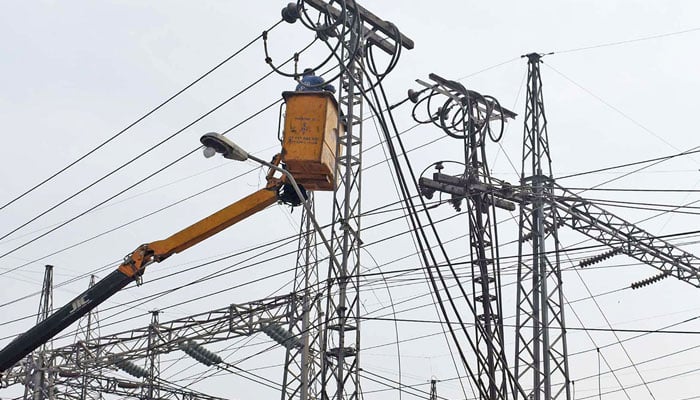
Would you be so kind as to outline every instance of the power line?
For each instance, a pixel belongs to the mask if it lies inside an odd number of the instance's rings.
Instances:
[[[695,28],[692,28],[678,31],[670,32],[637,38],[610,42],[580,47],[554,51],[550,54],[562,54],[594,49],[621,45],[644,41],[652,40],[667,37],[680,35],[693,32],[700,31],[700,26]]]
[[[590,174],[601,172],[643,164],[659,161],[666,161],[678,157],[691,154],[700,153],[700,146],[696,146],[692,148],[675,154],[639,161],[617,165],[593,170],[576,173],[557,178],[557,180],[565,179]],[[592,190],[591,188],[586,190]]]
[[[686,335],[700,335],[700,331],[696,330],[660,330],[656,329],[616,328],[573,327],[567,326],[567,330],[575,331],[596,332],[627,333],[661,334]],[[373,317],[361,317],[361,319],[366,320],[393,322],[418,323],[433,324],[447,324],[447,322],[436,320],[421,319],[401,318]],[[504,327],[516,327],[512,324],[504,324]],[[397,312],[401,313],[402,311]]]
[[[40,187],[91,155],[115,139],[123,134],[142,121],[147,118],[208,76],[249,47],[262,37],[262,33],[238,50],[197,78],[178,91],[173,95],[131,123],[108,139],[104,141],[77,159],[37,184],[11,200],[0,207],[1,210],[14,203]],[[281,19],[269,28],[268,31],[273,29],[279,25],[283,20]]]
[[[147,149],[135,157],[88,185],[34,217],[28,221],[0,237],[0,240],[4,239],[13,233],[35,221],[70,200],[109,177],[115,173],[181,133],[185,130],[206,117],[260,82],[272,73],[268,73],[217,106],[153,146]],[[124,189],[95,205],[62,223],[54,227],[48,231],[0,255],[0,259],[48,235],[110,201],[144,182],[168,168],[174,165],[197,151],[198,147],[181,156],[175,160]],[[0,273],[1,276],[12,271],[12,270]]]

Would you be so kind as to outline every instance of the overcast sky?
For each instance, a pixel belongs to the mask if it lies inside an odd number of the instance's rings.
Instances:
[[[555,177],[678,153],[699,145],[695,125],[700,87],[698,44],[700,37],[700,3],[693,1],[582,1],[494,2],[409,0],[361,3],[415,40],[415,50],[406,51],[385,84],[390,101],[400,100],[432,71],[496,99],[522,116],[524,109],[526,62],[518,56],[531,52],[548,53],[541,68]],[[286,2],[186,1],[5,1],[0,4],[0,123],[4,144],[0,149],[3,205],[100,144],[276,23]],[[113,199],[109,198],[197,147],[202,133],[227,130],[278,99],[295,82],[276,73],[135,162],[8,236],[12,231],[184,127],[269,72],[260,40],[206,79],[80,163],[22,199],[0,210],[0,252],[0,278],[4,288],[0,293],[1,345],[33,324],[32,317],[13,322],[36,312],[39,296],[13,301],[40,290],[44,264],[55,265],[56,287],[55,305],[62,305],[88,286],[87,273],[103,276],[139,244],[161,239],[264,185],[264,171],[258,170],[146,218],[147,214],[250,170],[256,165],[203,158],[198,152]],[[295,242],[272,247],[254,261],[272,260],[181,290],[141,303],[140,297],[174,288],[233,265],[247,265],[250,253],[187,271],[205,261],[296,234],[300,212],[276,205],[199,246],[148,269],[143,286],[126,289],[104,304],[102,333],[112,333],[148,325],[148,310],[163,309],[162,321],[290,291],[294,258]],[[571,378],[576,380],[576,400],[598,395],[596,346],[602,348],[602,372],[619,369],[600,378],[604,399],[690,399],[697,394],[697,334],[653,334],[615,344],[636,334],[587,333],[571,330],[569,336]],[[599,268],[564,272],[567,321],[571,327],[638,329],[657,329],[699,316],[698,288],[670,279],[638,291],[624,289],[634,281],[655,275],[656,270],[619,255]],[[446,341],[434,324],[399,323],[399,341],[432,334],[429,338],[404,341],[401,346],[401,382],[427,390],[430,377],[448,380],[464,372],[454,368]],[[620,177],[602,188],[700,190],[700,156],[684,156],[623,177],[629,168],[559,180],[560,185],[580,190]],[[438,319],[424,281],[368,283],[361,302],[368,316],[390,316],[388,305],[395,302],[399,318]],[[419,266],[416,256],[389,263],[415,251],[404,219],[364,232],[363,268],[403,269]],[[374,124],[368,121],[364,129],[365,167],[375,164],[363,179],[363,210],[369,210],[398,201],[386,159]],[[399,381],[397,346],[379,346],[397,340],[393,322],[363,323],[363,369]],[[247,358],[269,346],[269,339],[259,334],[241,343],[225,342],[210,347],[228,359],[280,383],[284,352],[278,348]],[[413,168],[419,172],[436,160],[461,159],[460,146],[433,127],[422,126],[404,135],[409,149],[435,141],[410,153]],[[279,151],[277,136],[279,108],[275,106],[229,133],[229,137],[265,159]],[[685,214],[633,209],[628,206],[608,209],[659,236],[698,229],[697,209],[683,208]],[[521,116],[509,124],[501,144],[487,143],[492,175],[514,183],[519,181],[523,123]],[[227,374],[219,374],[191,386],[208,394],[240,399],[275,397],[276,391]],[[693,191],[668,193],[587,191],[583,197],[658,204],[700,206],[700,196]],[[278,65],[314,39],[301,24],[282,24],[269,33],[270,56]],[[185,383],[208,370],[190,359],[175,362],[182,354],[163,355],[164,379]],[[438,227],[445,241],[468,233],[466,218],[455,218]],[[317,64],[328,52],[318,44],[300,56],[299,68]],[[513,285],[504,288],[505,324],[512,324],[515,307]],[[465,397],[456,379],[439,384],[439,394],[448,398]],[[367,398],[400,398],[397,391],[370,393],[384,386],[362,381]],[[499,225],[501,244],[517,238],[517,224],[509,220]],[[414,126],[409,106],[394,110],[401,131]],[[330,196],[322,193],[317,200],[320,221],[330,222]],[[25,246],[31,239],[105,201],[98,209]],[[467,238],[447,246],[456,259],[469,253]],[[691,253],[700,253],[695,236],[673,241]],[[563,232],[562,244],[576,248],[585,237]],[[395,212],[365,219],[365,228],[402,214]],[[700,324],[692,320],[671,329],[697,332]],[[454,216],[454,211],[446,205],[435,211],[436,219]],[[1,397],[21,395],[22,388],[0,389]],[[501,256],[516,256],[517,246],[504,245]],[[566,268],[582,253],[561,257]],[[181,301],[220,291],[224,292],[179,305]],[[69,343],[73,338],[69,331],[56,345]],[[392,235],[396,238],[379,245],[370,244]],[[507,345],[512,347],[512,330],[507,329]]]

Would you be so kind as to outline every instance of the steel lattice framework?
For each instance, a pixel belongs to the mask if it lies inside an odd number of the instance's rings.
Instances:
[[[50,341],[42,345],[27,357],[25,362],[24,379],[25,388],[24,395],[24,400],[51,400],[55,399],[54,385],[55,373],[50,355],[52,346],[52,342]],[[39,323],[48,317],[51,313],[53,309],[53,266],[46,265],[36,322]]]
[[[359,360],[360,338],[359,315],[359,289],[361,186],[362,116],[362,69],[359,57],[363,45],[361,35],[358,29],[361,25],[357,14],[347,12],[350,33],[343,38],[343,55],[340,59],[346,63],[340,79],[339,98],[340,114],[335,168],[336,186],[334,193],[331,241],[332,249],[339,263],[330,262],[321,350],[322,368],[321,398],[325,400],[359,399]]]
[[[565,224],[575,230],[586,235],[595,240],[610,247],[616,252],[622,253],[659,270],[662,275],[675,277],[696,287],[700,287],[700,259],[693,255],[647,232],[566,189],[555,184],[554,206],[558,208],[560,212],[561,223]]]
[[[96,393],[107,393],[122,396],[127,398],[148,399],[193,400],[224,400],[223,398],[215,397],[199,392],[178,388],[168,384],[160,383],[143,382],[105,376],[101,374],[85,374],[81,373],[70,376],[64,373],[59,375],[55,380],[57,398],[71,400],[84,400],[83,394],[85,390]],[[149,397],[151,392],[158,392],[160,397]],[[87,386],[83,381],[87,377]]]
[[[103,376],[102,371],[135,360],[147,361],[143,382],[139,383],[140,397],[153,398],[163,397],[188,398],[192,393],[168,387],[159,380],[159,355],[173,351],[191,349],[193,342],[197,345],[226,340],[236,336],[253,334],[262,331],[274,337],[281,325],[289,326],[289,336],[299,340],[281,342],[287,349],[283,382],[282,399],[358,399],[360,395],[359,370],[360,333],[359,324],[360,296],[359,279],[360,255],[361,171],[363,96],[363,63],[365,41],[390,54],[397,54],[397,47],[413,48],[413,42],[399,33],[394,25],[380,19],[351,0],[343,1],[341,11],[321,0],[306,0],[308,4],[345,26],[342,30],[345,34],[333,36],[341,40],[338,133],[335,170],[336,184],[333,204],[328,277],[320,291],[310,289],[320,284],[316,251],[316,234],[311,228],[307,214],[303,221],[297,257],[297,271],[294,294],[236,305],[164,323],[158,322],[158,313],[154,312],[150,326],[121,333],[99,337],[89,337],[50,352],[50,357],[62,380],[56,384],[75,389],[81,387],[80,398],[86,398],[89,390],[135,397],[135,392],[123,392],[135,384]],[[14,366],[2,376],[4,385],[20,383],[28,368],[26,363]],[[206,396],[191,395],[195,398],[211,398]],[[336,30],[337,24],[326,28]],[[319,300],[325,296],[325,306]]]
[[[528,380],[532,382],[528,400],[571,399],[566,342],[562,286],[559,255],[559,243],[557,229],[560,223],[558,211],[552,204],[553,180],[540,73],[541,56],[533,53],[528,55],[528,87],[525,116],[521,181],[521,187],[532,193],[532,201],[528,204],[521,203],[519,225],[520,237],[518,255],[515,363],[515,374],[522,387],[529,389]]]
[[[317,247],[317,236],[310,217],[304,209],[302,213],[294,283],[294,292],[300,294],[289,303],[289,332],[295,337],[299,337],[303,347],[293,347],[287,348],[285,359],[285,368],[283,380],[282,400],[290,400],[298,398],[302,400],[318,399],[320,391],[319,378],[321,370],[320,345],[322,306],[315,286],[319,281]],[[313,201],[313,193],[309,192],[310,209],[314,210]]]
[[[228,340],[235,337],[246,336],[260,332],[263,326],[270,324],[288,324],[288,306],[297,294],[291,294],[240,304],[236,304],[206,312],[158,324],[158,335],[148,343],[152,330],[151,325],[124,332],[102,336],[91,340],[82,341],[52,350],[50,354],[54,369],[60,374],[74,374],[83,371],[95,371],[101,368],[113,368],[116,360],[142,360],[151,355],[168,353],[179,350],[178,345],[185,340],[196,340],[200,345]],[[27,369],[25,363],[18,363],[3,375],[3,385],[23,384]]]
[[[160,398],[160,390],[159,386],[156,382],[160,379],[160,354],[155,349],[161,333],[159,327],[159,311],[156,310],[151,312],[152,318],[149,327],[147,354],[147,364],[149,372],[148,378],[147,393],[148,399],[156,399]]]
[[[486,159],[486,142],[491,134],[491,122],[498,121],[501,129],[507,118],[513,118],[515,114],[500,107],[495,99],[467,89],[458,82],[446,80],[434,74],[429,75],[436,85],[420,82],[432,90],[431,94],[415,104],[429,103],[430,99],[439,93],[447,96],[447,102],[441,104],[437,113],[441,128],[451,137],[462,140],[465,148],[465,170],[460,176],[450,176],[440,172],[444,167],[440,162],[432,179],[420,177],[421,193],[430,198],[435,191],[449,193],[454,206],[459,212],[462,199],[466,200],[469,223],[469,237],[472,293],[470,309],[473,313],[474,323],[473,349],[476,360],[476,375],[471,376],[478,391],[479,399],[506,400],[512,385],[506,359],[502,318],[500,264],[498,252],[498,237],[495,224],[496,206],[505,207],[514,211],[514,205],[496,198],[494,194],[481,190],[485,186],[493,186]],[[429,105],[428,114],[434,115]],[[467,297],[463,289],[461,295]]]
[[[99,337],[99,319],[98,308],[95,308],[78,321],[78,328],[74,342],[79,352],[85,347],[80,344],[92,341]],[[103,397],[101,391],[90,390],[97,385],[92,382],[93,376],[101,377],[102,368],[98,368],[90,372],[86,365],[80,369],[81,373],[80,378],[80,384],[71,386],[71,390],[80,390],[76,395],[82,400],[101,400]],[[91,275],[89,286],[92,287],[96,281],[96,275]],[[65,390],[68,391],[68,386]]]
[[[488,258],[487,220],[477,218],[477,214],[484,212],[484,204],[514,211],[514,204],[520,204],[520,219],[516,330],[515,379],[512,389],[515,399],[532,400],[570,399],[564,315],[562,309],[562,284],[559,262],[558,228],[567,226],[611,248],[607,253],[593,258],[593,262],[618,254],[625,254],[659,270],[660,275],[631,285],[636,288],[670,275],[700,288],[700,259],[689,253],[647,232],[555,183],[552,176],[539,66],[541,55],[528,54],[528,99],[526,108],[523,155],[523,168],[521,186],[515,186],[488,176],[487,168],[477,180],[474,173],[456,177],[437,172],[432,179],[420,178],[422,193],[429,197],[436,191],[448,193],[455,199],[466,198],[468,205],[481,203],[483,208],[469,207],[472,254],[484,254],[472,258],[473,274],[476,295],[484,296],[485,290],[478,291],[482,280],[480,260]],[[496,383],[502,370],[490,368],[488,353],[480,350],[480,380]],[[452,97],[448,89],[467,92],[431,74],[431,78],[439,82],[438,86],[424,85]],[[485,384],[478,382],[481,399],[506,398],[507,392],[484,391]],[[476,329],[482,340],[487,339],[488,331]],[[482,307],[482,313],[475,316],[478,322],[487,312],[487,307]],[[453,125],[442,129],[454,136]],[[476,172],[480,164],[472,161],[470,165]],[[445,89],[434,89],[441,85],[447,85]],[[492,346],[499,344],[496,339],[491,342]],[[493,318],[494,324],[503,322]]]

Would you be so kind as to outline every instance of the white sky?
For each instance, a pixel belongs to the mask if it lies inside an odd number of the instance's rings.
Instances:
[[[390,99],[399,100],[431,72],[462,81],[468,88],[492,95],[520,115],[524,110],[526,62],[517,57],[531,51],[560,53],[545,57],[542,74],[555,176],[677,153],[698,145],[693,126],[700,86],[699,30],[660,38],[572,52],[568,50],[698,28],[700,3],[693,1],[546,1],[530,2],[416,1],[367,1],[362,5],[395,24],[415,42],[415,50],[405,52],[386,84]],[[4,142],[1,152],[2,205],[107,139],[275,23],[285,2],[83,1],[7,1],[0,3],[0,124]],[[0,272],[28,263],[16,272],[1,275],[0,304],[40,290],[44,263],[54,264],[57,284],[115,262],[141,244],[162,238],[257,189],[265,180],[262,172],[253,173],[184,203],[61,253],[46,256],[249,170],[254,166],[203,158],[197,153],[77,221],[1,259]],[[166,320],[288,291],[289,273],[179,306],[171,305],[291,268],[295,260],[287,256],[141,304],[139,297],[173,288],[243,260],[246,256],[185,272],[189,266],[296,233],[299,213],[278,206],[267,210],[191,250],[149,268],[143,286],[119,293],[103,307],[123,305],[101,313],[104,334],[147,325],[149,309],[166,309],[160,319]],[[260,41],[183,96],[39,190],[0,211],[0,237],[175,132],[269,71]],[[115,194],[197,146],[201,133],[226,130],[277,99],[295,84],[289,79],[274,75],[148,155],[0,242],[2,254]],[[596,298],[608,321],[614,328],[655,329],[700,315],[696,287],[670,279],[638,291],[625,290]],[[410,385],[457,376],[443,337],[405,342],[401,348],[402,382]],[[669,379],[663,378],[697,369],[698,349],[638,366],[658,399],[680,400],[696,396],[697,371]],[[615,188],[700,189],[700,157],[682,157],[606,185]],[[570,301],[617,289],[655,274],[653,268],[636,265],[565,273],[565,294]],[[249,150],[267,159],[277,151],[277,106],[228,135]],[[698,345],[697,334],[653,334],[624,343],[634,363]],[[502,151],[489,142],[493,175],[517,183],[518,177],[504,155],[504,150],[519,171],[523,120],[518,117],[505,134]],[[213,395],[242,399],[278,396],[275,391],[226,374],[192,386]],[[369,210],[398,200],[385,163],[364,174],[363,209]],[[388,312],[376,309],[429,291],[425,282],[387,290],[375,285],[363,295],[363,310],[377,317]],[[269,33],[273,60],[278,64],[313,38],[301,24],[283,24]],[[588,198],[682,205],[700,200],[697,193],[644,193],[586,192]],[[582,379],[598,372],[594,350],[570,358],[577,399],[597,395],[597,379]],[[386,346],[364,351],[361,365],[369,371],[398,380],[396,347]],[[411,153],[412,164],[418,172],[439,159],[460,159],[460,150],[447,138]],[[640,224],[655,235],[696,230],[697,215],[671,213]],[[567,320],[572,327],[608,327],[594,302],[580,301],[567,308]],[[380,265],[414,251],[410,238],[406,236],[366,249]],[[570,354],[616,342],[610,333],[569,332]],[[378,321],[363,324],[363,348],[396,340],[393,323]],[[163,356],[164,378],[181,381],[206,368],[189,360],[173,364],[176,355]],[[36,313],[38,295],[0,308],[0,323]],[[265,347],[268,338],[256,335],[251,342],[259,347],[211,346],[233,363]],[[619,370],[618,377],[634,400],[652,398],[633,369]],[[397,306],[397,311],[423,305],[398,317],[436,319],[435,309],[423,297]],[[561,180],[560,185],[576,188],[591,187],[631,169]],[[242,368],[274,367],[283,362],[283,352],[278,349],[242,362]],[[55,289],[55,305],[64,304],[87,286],[87,278]],[[407,230],[405,220],[366,232],[365,244]],[[405,135],[410,148],[443,136],[427,125]],[[434,325],[399,323],[401,340],[439,331]],[[600,350],[614,369],[630,365],[619,345]],[[0,345],[32,325],[31,320],[2,324]],[[445,240],[468,233],[464,218],[440,226]],[[608,209],[633,222],[653,216],[655,212],[622,208]],[[317,63],[327,52],[319,45],[301,57],[300,68]],[[459,385],[452,381],[439,384],[440,396],[463,398]],[[517,236],[517,226],[511,222],[498,226],[502,244]],[[395,110],[400,130],[413,126],[409,107]],[[329,196],[319,195],[319,220],[329,222]],[[365,149],[379,142],[372,122],[365,126]],[[377,147],[364,155],[365,166],[385,159]],[[466,239],[448,246],[456,258],[469,250]],[[514,311],[512,286],[504,290],[506,317]],[[386,266],[386,270],[417,267],[416,257]],[[259,370],[259,374],[281,382],[280,367]],[[603,392],[620,388],[610,375],[602,376]],[[563,244],[574,246],[583,238],[575,234],[562,234]],[[396,391],[366,394],[366,398],[400,398]],[[603,266],[632,264],[633,260],[618,255]],[[682,247],[697,254],[700,249],[691,236]],[[699,331],[695,320],[673,329]],[[445,205],[435,212],[437,218],[454,215]],[[22,392],[15,387],[0,390],[2,398]],[[268,253],[275,256],[294,249],[293,244]],[[502,249],[504,257],[517,254],[515,245]],[[603,397],[611,400],[628,398],[619,391]],[[382,221],[382,216],[367,219],[365,227]],[[382,387],[363,381],[365,392]],[[372,269],[375,261],[366,256],[362,265]],[[174,272],[181,274],[151,282]]]

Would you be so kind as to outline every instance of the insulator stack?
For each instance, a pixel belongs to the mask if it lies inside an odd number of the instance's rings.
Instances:
[[[271,338],[281,345],[288,349],[299,348],[303,347],[301,341],[297,338],[290,332],[282,328],[281,326],[273,324],[264,325],[261,330]]]
[[[592,257],[588,259],[584,260],[579,263],[579,267],[583,268],[603,261],[616,255],[622,253],[622,248],[616,248],[618,249],[613,249],[601,254]]]
[[[146,369],[137,365],[131,361],[122,359],[118,359],[115,363],[117,367],[132,376],[139,378],[146,377],[149,375]]]
[[[523,236],[521,240],[522,243],[532,240],[533,234],[532,232]],[[557,229],[563,227],[565,224],[563,220],[559,220],[555,225]],[[551,225],[550,225],[545,228],[545,234],[550,234],[553,229]]]
[[[223,362],[223,359],[218,355],[210,351],[199,344],[192,340],[179,342],[178,346],[181,350],[199,362],[207,366],[219,364]]]
[[[632,289],[638,289],[645,286],[656,283],[668,277],[670,275],[666,272],[663,272],[659,274],[649,278],[636,282],[632,283],[631,286]]]

